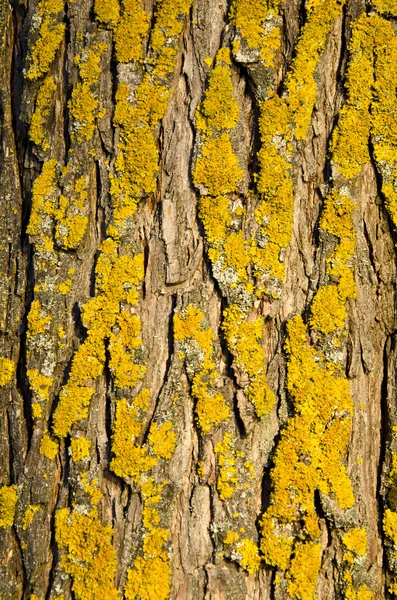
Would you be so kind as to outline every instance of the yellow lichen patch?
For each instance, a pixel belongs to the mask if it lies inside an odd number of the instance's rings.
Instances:
[[[258,571],[261,561],[257,544],[253,540],[246,538],[240,539],[239,533],[228,530],[225,538],[223,542],[226,546],[230,546],[233,553],[233,558],[236,558],[241,566],[247,571],[252,574]]]
[[[32,415],[34,419],[38,419],[42,417],[43,413],[43,411],[42,406],[38,403],[32,403]]]
[[[39,300],[34,300],[31,305],[31,307],[27,318],[28,324],[28,331],[27,335],[28,339],[32,339],[38,335],[43,333],[46,331],[47,327],[51,321],[51,316],[45,314],[41,307]]]
[[[280,48],[281,40],[279,24],[275,17],[277,16],[280,0],[272,0],[260,2],[250,2],[250,0],[234,0],[229,15],[231,23],[234,24],[250,49],[259,51],[261,60],[268,66],[273,66],[275,53]],[[234,50],[239,50],[236,46]]]
[[[330,277],[335,280],[336,285],[326,285],[320,288],[314,298],[311,309],[310,325],[325,335],[335,333],[338,329],[343,330],[347,316],[345,305],[347,298],[356,298],[356,288],[353,271],[349,264],[354,255],[355,247],[355,231],[353,223],[353,214],[355,206],[347,192],[334,191],[327,197],[320,223],[321,227],[326,231],[339,238],[339,242],[327,262],[327,272]]]
[[[56,215],[57,222],[56,227],[56,236],[65,248],[69,249],[77,247],[83,238],[88,227],[87,204],[88,193],[87,190],[87,182],[85,177],[80,177],[76,179],[74,187],[70,194],[71,198],[61,195],[59,199],[59,206]]]
[[[95,12],[97,17],[100,22],[113,26],[117,24],[120,14],[120,8],[118,0],[95,0],[94,7]]]
[[[51,460],[55,459],[59,451],[59,445],[57,441],[52,439],[50,435],[46,431],[42,437],[40,444],[40,454]]]
[[[320,534],[315,506],[315,490],[333,496],[342,509],[352,508],[354,502],[352,487],[345,467],[342,462],[349,442],[353,406],[347,379],[335,371],[334,365],[327,362],[308,345],[307,330],[301,318],[297,316],[290,321],[287,327],[288,335],[286,345],[288,361],[287,389],[294,407],[294,416],[290,418],[281,433],[281,438],[274,456],[274,465],[271,475],[273,487],[270,505],[261,521],[262,532],[261,549],[266,560],[282,569],[289,568],[290,585],[295,586],[299,569],[294,567],[301,559],[301,554],[310,553],[310,575],[307,580],[311,587],[317,576],[320,549],[318,545]],[[308,541],[301,549],[295,561],[291,554],[293,540],[289,526],[299,520]]]
[[[239,480],[238,475],[238,470],[236,467],[232,441],[232,437],[230,433],[225,433],[223,439],[215,446],[214,451],[218,455],[218,461],[219,475],[217,481],[217,487],[220,499],[223,500],[232,497],[233,494],[238,488],[237,484]]]
[[[386,536],[389,537],[393,544],[397,547],[397,513],[389,509],[386,509],[384,514],[383,523],[383,529]]]
[[[27,233],[31,235],[49,237],[51,233],[52,224],[48,222],[48,217],[52,217],[55,213],[56,209],[54,191],[57,179],[56,169],[57,165],[55,159],[51,159],[43,164],[42,170],[40,174],[36,179],[33,185],[32,192],[32,207]],[[37,239],[39,244],[41,239]],[[44,240],[41,242],[44,244]]]
[[[13,525],[14,521],[16,504],[17,502],[17,494],[15,486],[2,486],[0,489],[0,528],[5,528]]]
[[[140,337],[141,331],[141,324],[140,320],[137,316],[123,310],[116,319],[115,331],[110,335],[109,342],[110,358],[109,365],[116,386],[120,388],[127,387],[134,387],[144,376],[146,372],[146,366],[139,363],[136,357],[136,351],[142,347],[142,341]]]
[[[257,180],[257,189],[262,196],[262,200],[255,212],[255,218],[259,228],[251,243],[251,253],[254,273],[259,281],[264,274],[269,274],[281,281],[285,278],[285,265],[281,260],[281,252],[287,248],[290,242],[292,232],[293,186],[290,173],[291,135],[290,114],[285,101],[274,95],[262,103],[259,121],[261,140],[261,147],[258,153],[259,169]]]
[[[91,441],[84,437],[78,437],[80,438],[75,438],[71,440],[70,450],[72,459],[75,462],[77,462],[90,457],[90,453]]]
[[[353,563],[356,557],[362,557],[366,555],[368,542],[367,539],[366,532],[364,528],[354,528],[342,536],[342,541],[345,548],[346,549],[343,556],[346,561],[350,563]]]
[[[144,38],[148,35],[150,24],[150,15],[142,9],[141,0],[122,0],[122,6],[123,8],[121,16],[114,30],[114,37],[117,61],[121,63],[126,63],[140,59],[143,51],[142,47]],[[116,15],[114,8],[112,12],[113,20]]]
[[[70,279],[68,279],[60,284],[59,284],[58,288],[61,294],[64,295],[68,294],[70,292],[72,284],[72,280]]]
[[[47,73],[55,57],[55,55],[63,40],[65,28],[65,24],[60,22],[60,13],[63,13],[64,3],[60,0],[42,0],[38,3],[37,10],[37,20],[39,24],[37,35],[37,39],[29,49],[29,59],[30,65],[25,76],[27,79],[34,80]]]
[[[43,401],[48,400],[49,396],[49,390],[53,383],[53,379],[41,374],[38,369],[27,370],[27,374],[31,390],[38,399]]]
[[[288,582],[288,593],[291,597],[303,600],[314,600],[318,573],[321,565],[321,543],[300,543],[295,546],[294,553],[287,576]]]
[[[341,174],[345,177],[350,179],[359,174],[363,165],[369,162],[368,140],[370,132],[370,116],[369,112],[372,96],[372,87],[374,82],[373,65],[374,36],[378,23],[383,20],[378,15],[367,16],[365,12],[352,24],[352,36],[349,48],[352,56],[348,66],[346,86],[348,94],[347,100],[340,112],[340,117],[338,125],[334,132],[331,147],[333,158]]]
[[[146,531],[142,549],[144,555],[136,557],[132,568],[127,570],[127,580],[124,591],[127,600],[134,600],[137,596],[142,600],[168,600],[171,587],[171,569],[168,554],[165,545],[170,531],[160,527],[160,516],[155,506],[161,499],[160,493],[165,484],[156,485],[151,477],[142,487],[142,493],[144,500],[144,506],[142,516],[142,521]]]
[[[211,196],[219,196],[236,191],[237,186],[243,175],[243,171],[239,168],[237,156],[234,154],[229,133],[224,132],[219,136],[213,138],[209,138],[203,146],[201,155],[197,161],[194,173],[194,183],[203,185]]]
[[[393,16],[397,16],[397,1],[395,0],[374,0],[373,4],[376,9],[379,13],[388,15]]]
[[[83,308],[83,325],[88,328],[88,336],[84,342],[77,351],[73,359],[71,371],[68,382],[61,392],[60,400],[54,415],[54,433],[60,437],[65,437],[72,425],[88,415],[88,408],[91,398],[95,391],[93,384],[102,372],[105,359],[105,339],[110,338],[112,327],[116,324],[120,309],[120,303],[136,303],[138,296],[136,289],[143,277],[143,256],[140,254],[133,257],[126,255],[118,256],[116,241],[109,238],[101,245],[101,253],[96,264],[97,288],[97,294]]]
[[[83,54],[76,56],[75,62],[79,67],[79,73],[81,81],[74,86],[69,104],[71,118],[73,122],[73,134],[81,141],[85,139],[87,141],[91,140],[95,131],[97,119],[103,118],[105,111],[99,109],[99,102],[95,88],[101,73],[101,64],[102,54],[108,49],[108,45],[104,43],[96,43]]]
[[[37,97],[35,110],[32,116],[29,132],[30,140],[45,151],[50,147],[45,128],[46,121],[50,115],[54,101],[56,86],[55,79],[51,76],[47,76],[40,88]]]
[[[73,578],[72,590],[78,600],[84,600],[88,598],[94,600],[117,600],[119,596],[114,584],[117,564],[116,559],[116,552],[112,545],[112,527],[102,525],[94,511],[87,515],[76,511],[72,513],[66,508],[57,511],[55,519],[56,541],[61,553],[60,567]]]
[[[267,383],[265,369],[265,354],[263,349],[260,344],[263,326],[261,317],[258,317],[253,321],[249,322],[244,319],[244,315],[237,305],[232,305],[224,310],[224,320],[222,325],[229,348],[235,357],[235,363],[238,368],[248,376],[249,382],[245,389],[245,392],[248,398],[254,405],[257,416],[261,417],[270,412],[275,402],[275,395],[269,387]]]
[[[311,308],[311,313],[310,322],[311,326],[326,335],[333,332],[339,328],[343,328],[347,317],[344,301],[340,298],[337,287],[333,285],[322,286],[317,293],[313,301]]]
[[[239,118],[239,108],[235,98],[230,68],[226,65],[219,62],[222,58],[225,50],[229,55],[229,50],[225,48],[218,51],[217,58],[217,63],[215,67],[211,72],[209,77],[208,88],[198,114],[196,117],[197,121],[197,127],[205,133],[210,134],[224,130],[228,130],[234,129]],[[230,64],[230,59],[226,54],[226,58]]]
[[[149,443],[155,456],[164,459],[169,459],[173,456],[176,446],[176,435],[173,429],[172,422],[168,421],[160,425],[153,423],[150,429],[149,438]]]
[[[230,411],[222,394],[214,391],[214,385],[218,376],[213,359],[214,349],[214,335],[211,328],[205,328],[202,323],[205,317],[199,308],[190,305],[180,313],[175,315],[174,322],[174,334],[175,340],[181,343],[182,354],[192,386],[192,394],[196,401],[196,417],[198,425],[204,435],[208,434],[212,428],[218,425],[229,417]]]
[[[395,226],[397,226],[397,130],[396,99],[397,75],[393,66],[397,60],[397,40],[392,23],[382,18],[382,24],[374,34],[375,44],[375,66],[374,97],[371,107],[371,129],[375,160],[382,177],[382,192],[385,198],[386,207]],[[397,14],[396,7],[393,14]]]
[[[295,130],[295,136],[297,140],[305,140],[310,123],[314,105],[316,101],[317,89],[315,78],[315,71],[320,55],[324,51],[328,34],[338,16],[342,16],[342,10],[345,0],[313,0],[307,4],[307,19],[295,49],[296,55],[293,61],[288,78],[288,101]]]
[[[38,511],[40,507],[37,505],[29,505],[29,506],[25,512],[25,513],[22,520],[22,526],[23,530],[27,530],[33,520],[35,515]]]
[[[178,39],[183,27],[183,17],[189,10],[192,0],[164,0],[157,7],[155,24],[151,34],[151,58],[146,60],[150,67],[144,75],[141,83],[136,90],[133,105],[130,99],[130,90],[126,83],[120,82],[116,95],[116,105],[113,123],[119,127],[120,135],[119,152],[115,164],[116,175],[111,177],[111,193],[114,204],[113,224],[109,229],[109,234],[118,239],[124,226],[135,213],[137,205],[142,194],[150,194],[156,191],[156,179],[158,171],[158,151],[154,133],[154,129],[165,115],[171,90],[163,81],[173,73],[178,47]],[[134,0],[129,0],[128,4],[131,8],[131,13],[139,22],[136,44],[130,48],[131,30],[127,30],[128,42],[125,51],[139,58],[139,50],[143,52],[141,36],[147,26],[147,16],[140,7],[135,10],[134,6],[140,4]],[[120,20],[120,28],[124,26]]]
[[[0,386],[4,386],[11,382],[12,379],[15,372],[16,365],[12,360],[5,357],[0,357]]]
[[[156,458],[148,454],[148,449],[137,444],[136,439],[141,432],[145,416],[149,406],[150,391],[144,388],[130,404],[125,398],[117,401],[113,436],[112,451],[114,455],[110,465],[115,474],[122,478],[135,477],[141,473],[146,473],[158,463]]]

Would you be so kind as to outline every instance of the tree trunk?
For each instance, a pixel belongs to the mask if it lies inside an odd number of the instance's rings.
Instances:
[[[395,307],[397,196],[397,3],[393,0],[245,0],[0,0],[0,133],[1,137],[0,284],[0,596],[1,600],[223,599],[367,600],[397,596],[397,448]]]

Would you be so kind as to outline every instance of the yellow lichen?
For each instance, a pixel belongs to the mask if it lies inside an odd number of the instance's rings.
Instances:
[[[213,348],[214,336],[211,328],[205,328],[202,324],[204,317],[202,311],[190,304],[185,310],[174,316],[174,336],[176,341],[180,342],[183,349],[182,353],[192,385],[192,394],[196,401],[196,415],[197,423],[204,435],[208,434],[212,428],[218,425],[229,417],[230,411],[222,394],[214,391],[214,385],[218,376],[213,359],[214,347]]]
[[[0,386],[4,386],[10,383],[12,379],[15,372],[16,365],[11,359],[4,357],[0,357]]]
[[[112,26],[116,25],[119,19],[120,15],[120,8],[118,0],[95,0],[94,7],[96,15],[99,21]]]
[[[49,147],[49,143],[45,127],[46,121],[50,115],[54,103],[54,99],[56,88],[54,77],[48,76],[40,87],[37,97],[35,109],[34,113],[33,113],[29,130],[29,136],[32,142],[41,147],[45,152]]]
[[[258,153],[259,169],[257,180],[257,188],[263,199],[255,211],[255,218],[260,229],[251,242],[252,247],[251,253],[255,276],[259,281],[264,274],[268,274],[282,281],[285,275],[285,266],[280,254],[289,246],[292,232],[293,186],[290,173],[290,148],[291,128],[290,121],[291,117],[285,101],[274,95],[261,104],[259,123],[261,138],[261,147]]]
[[[149,455],[147,447],[142,447],[135,441],[141,432],[143,425],[144,418],[149,406],[150,393],[148,389],[143,389],[130,404],[126,399],[117,400],[116,415],[114,426],[112,449],[114,456],[110,465],[115,474],[123,478],[136,477],[138,474],[147,472],[157,464],[157,459]]]
[[[42,417],[43,413],[43,411],[42,406],[38,403],[32,403],[32,415],[34,419],[38,419]]]
[[[32,369],[27,371],[27,375],[29,380],[30,387],[34,394],[37,399],[44,401],[49,399],[49,390],[53,383],[53,379],[41,374],[38,369]]]
[[[37,6],[37,13],[39,25],[37,33],[38,37],[29,50],[29,59],[30,65],[25,76],[27,79],[34,80],[47,73],[63,40],[65,28],[65,24],[60,21],[60,13],[63,13],[64,3],[60,0],[41,0]]]
[[[22,520],[22,526],[23,530],[27,530],[28,526],[29,527],[33,520],[35,515],[38,511],[40,507],[37,505],[29,505],[29,506],[25,512],[25,513]]]
[[[46,331],[47,327],[51,321],[51,316],[45,314],[41,307],[39,300],[34,300],[31,305],[31,307],[27,318],[28,324],[28,331],[27,335],[28,339],[32,339],[38,335],[43,333]]]
[[[15,486],[7,486],[3,485],[0,489],[0,528],[5,528],[13,525],[14,521],[16,504],[17,502],[17,494]]]
[[[94,511],[87,515],[76,511],[72,513],[66,507],[57,511],[55,521],[56,541],[61,552],[60,567],[73,578],[72,590],[77,599],[82,600],[89,598],[93,600],[101,600],[105,598],[111,600],[119,600],[119,595],[114,584],[117,564],[116,559],[116,552],[111,542],[113,533],[111,527],[102,525]]]
[[[307,19],[295,49],[296,55],[293,61],[288,78],[288,102],[291,113],[292,121],[295,127],[295,136],[297,140],[305,140],[310,123],[314,105],[316,101],[317,89],[315,78],[315,71],[320,55],[324,51],[328,34],[338,16],[342,16],[342,10],[345,0],[313,0],[307,4]]]
[[[248,376],[249,382],[245,390],[248,399],[253,403],[257,416],[261,417],[270,412],[276,400],[274,394],[267,384],[265,369],[265,353],[260,343],[262,336],[262,320],[259,316],[255,321],[248,322],[244,320],[244,315],[237,305],[232,305],[224,310],[224,321],[222,325],[229,348],[235,356],[235,363],[238,368]]]
[[[116,55],[117,62],[126,63],[139,60],[142,55],[142,46],[144,38],[148,36],[150,24],[150,15],[141,8],[141,0],[122,0],[122,6],[123,8],[121,16],[114,30],[114,35]],[[108,19],[108,22],[115,19],[116,14],[116,10],[112,9],[112,19]]]
[[[218,455],[218,461],[219,475],[217,481],[217,487],[220,499],[223,500],[231,497],[238,488],[236,485],[239,480],[238,475],[238,471],[235,465],[235,459],[232,444],[232,437],[230,433],[225,433],[223,439],[215,446],[214,451]]]
[[[349,441],[353,406],[347,379],[336,372],[333,364],[318,358],[315,351],[308,344],[306,327],[298,315],[290,321],[287,327],[288,335],[286,345],[288,360],[287,388],[294,407],[294,416],[290,418],[281,433],[281,438],[275,452],[273,469],[271,474],[273,486],[270,505],[261,521],[262,531],[261,548],[266,561],[283,569],[291,569],[289,573],[291,590],[298,590],[298,566],[294,567],[301,559],[295,561],[291,555],[293,539],[288,525],[299,520],[305,534],[311,541],[302,546],[300,553],[310,552],[310,571],[307,575],[307,581],[313,591],[309,597],[313,596],[315,583],[319,566],[319,544],[320,532],[315,506],[315,491],[333,495],[342,509],[352,508],[354,501],[352,487],[345,467],[342,462]]]
[[[74,187],[70,192],[70,197],[61,195],[59,199],[59,206],[55,216],[57,220],[56,229],[56,236],[61,242],[64,247],[68,249],[77,247],[83,238],[88,227],[87,204],[88,195],[87,188],[87,182],[85,177],[78,177],[75,182]]]
[[[134,600],[137,596],[142,600],[168,600],[171,587],[171,569],[168,555],[165,545],[170,531],[160,527],[160,516],[155,506],[161,499],[160,493],[164,484],[155,485],[151,477],[142,487],[142,493],[144,500],[144,506],[142,516],[142,521],[145,528],[145,536],[142,550],[144,555],[136,557],[132,568],[127,570],[127,580],[124,590],[124,594],[127,600]]]
[[[90,453],[91,441],[84,437],[80,437],[78,438],[73,438],[71,441],[70,450],[72,459],[75,463],[89,457]]]
[[[288,587],[288,594],[292,597],[302,600],[314,600],[318,573],[321,565],[321,544],[309,542],[297,544],[294,549],[294,554],[291,561],[291,565],[288,572],[287,579],[289,580]]]
[[[367,549],[367,539],[366,532],[364,528],[354,528],[342,536],[342,542],[346,549],[344,553],[344,560],[350,563],[354,562],[355,557],[362,557],[366,555]]]
[[[50,460],[54,460],[59,452],[59,445],[57,441],[52,439],[50,435],[46,431],[42,437],[40,444],[40,454],[41,454]]]
[[[176,446],[176,435],[173,429],[172,422],[168,421],[160,425],[153,423],[150,429],[149,438],[149,444],[152,448],[153,452],[155,456],[164,459],[169,459],[173,456]]]
[[[120,302],[136,303],[138,297],[136,289],[143,277],[143,255],[132,257],[125,255],[118,256],[116,242],[109,238],[102,245],[96,268],[98,294],[83,307],[83,324],[89,329],[87,338],[77,351],[73,359],[72,366],[68,382],[61,392],[59,404],[54,415],[54,433],[60,437],[65,437],[71,426],[87,416],[89,403],[95,390],[92,386],[101,373],[105,359],[105,339],[110,336],[112,328],[116,323],[120,309]],[[128,353],[124,359],[130,363]]]
[[[56,198],[54,193],[57,177],[56,170],[57,164],[54,158],[44,163],[40,174],[36,179],[33,185],[32,192],[32,207],[27,233],[31,235],[38,236],[43,234],[48,238],[51,230],[46,218],[53,216],[56,210]]]
[[[279,0],[269,0],[261,2],[250,2],[250,0],[234,0],[229,15],[230,20],[236,27],[250,49],[259,51],[261,60],[268,66],[273,66],[275,53],[280,48],[281,42],[279,23],[276,18],[280,2]],[[236,53],[240,48],[235,46]]]
[[[98,82],[101,72],[101,64],[102,54],[108,49],[108,45],[104,43],[97,43],[92,46],[84,54],[76,56],[75,62],[79,67],[79,73],[81,81],[74,86],[69,104],[71,118],[73,121],[73,135],[76,135],[78,140],[91,140],[95,131],[97,119],[103,118],[105,113],[104,109],[99,109],[99,102],[97,94],[94,88]]]

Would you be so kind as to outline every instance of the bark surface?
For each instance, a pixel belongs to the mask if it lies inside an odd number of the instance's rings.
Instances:
[[[396,0],[259,0],[14,0],[0,0],[0,599],[4,600],[167,600],[284,600],[381,599],[397,596],[397,428],[395,306],[397,199],[397,5]]]

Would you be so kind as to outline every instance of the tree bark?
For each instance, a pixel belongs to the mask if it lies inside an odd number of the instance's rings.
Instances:
[[[14,0],[0,0],[0,136],[1,140],[0,217],[0,596],[1,600],[226,599],[370,600],[397,596],[397,451],[395,306],[397,199],[397,3],[393,0],[267,0]]]

